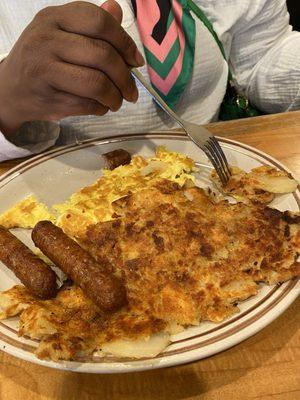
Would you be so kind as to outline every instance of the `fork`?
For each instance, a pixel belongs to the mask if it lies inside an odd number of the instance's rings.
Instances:
[[[146,90],[163,110],[180,125],[192,141],[203,151],[204,151],[210,161],[214,167],[223,185],[226,185],[229,179],[231,174],[227,159],[218,141],[211,133],[211,132],[202,126],[183,120],[169,107],[161,97],[145,79],[141,73],[136,68],[132,68],[131,72],[134,77]]]

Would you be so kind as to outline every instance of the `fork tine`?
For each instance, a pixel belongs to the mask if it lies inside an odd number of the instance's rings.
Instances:
[[[218,153],[220,157],[223,167],[224,172],[229,180],[231,173],[230,168],[228,164],[227,159],[218,141],[215,137],[211,137],[210,140],[212,142],[213,146]]]
[[[226,156],[221,146],[220,145],[219,141],[214,137],[212,137],[213,142],[216,144],[217,148],[218,148],[223,160],[229,174],[230,176],[231,174],[231,172],[230,167],[227,160]]]
[[[213,165],[221,181],[222,185],[226,185],[227,181],[228,181],[227,177],[220,166],[219,161],[216,159],[215,154],[215,153],[211,148],[208,143],[204,146],[203,145],[203,150]]]
[[[219,166],[225,176],[226,182],[227,183],[230,177],[230,173],[228,168],[223,158],[222,154],[220,154],[219,146],[216,146],[213,141],[209,141],[209,146],[211,150],[211,152],[213,152],[215,157],[217,160],[219,164]]]
[[[217,164],[219,169],[223,175],[227,183],[228,178],[221,158],[218,151],[211,141],[209,139],[208,142],[206,144],[207,147],[210,151],[215,160],[216,164]]]
[[[161,108],[183,128],[186,133],[195,144],[204,151],[210,160],[217,172],[223,185],[227,183],[231,173],[224,153],[218,142],[207,129],[196,124],[184,120],[179,117],[166,103],[151,85],[146,81],[141,73],[137,69],[133,68],[131,71],[132,74],[141,84],[153,98]]]

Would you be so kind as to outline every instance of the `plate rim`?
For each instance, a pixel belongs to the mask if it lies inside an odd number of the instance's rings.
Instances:
[[[240,343],[264,328],[281,315],[293,302],[298,296],[300,292],[300,279],[298,278],[287,282],[281,285],[281,289],[292,283],[294,290],[282,297],[279,292],[280,298],[272,309],[272,314],[269,309],[264,313],[268,316],[262,320],[260,315],[254,322],[247,325],[248,331],[244,328],[216,342],[222,349],[207,351],[204,355],[196,354],[198,349],[190,350],[177,354],[161,355],[157,358],[162,360],[157,363],[156,359],[138,360],[134,360],[130,364],[122,362],[98,362],[94,363],[88,362],[81,363],[72,361],[67,362],[63,361],[57,362],[40,360],[29,352],[24,354],[23,350],[19,351],[14,346],[0,340],[2,350],[12,355],[33,363],[57,369],[88,373],[122,373],[169,367],[196,361],[218,353]],[[24,161],[0,176],[0,190],[7,184],[18,176],[37,165],[55,157],[84,148],[106,144],[128,141],[167,138],[171,140],[180,140],[189,141],[188,137],[182,132],[170,131],[148,133],[119,135],[87,139],[79,143],[71,144],[54,148],[34,156]],[[221,143],[244,149],[259,156],[280,169],[286,171],[295,177],[295,174],[279,161],[275,158],[266,153],[255,148],[235,140],[216,136]],[[300,210],[300,198],[299,194],[300,184],[293,195]],[[227,325],[233,322],[229,320]],[[142,364],[145,360],[148,364]],[[224,339],[228,343],[223,343]]]

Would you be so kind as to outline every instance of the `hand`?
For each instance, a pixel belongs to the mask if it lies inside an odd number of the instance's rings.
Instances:
[[[74,2],[61,6],[48,7],[39,12],[24,31],[8,56],[0,65],[0,129],[10,138],[24,122],[39,120],[58,120],[71,115],[104,115],[109,110],[116,111],[121,107],[123,99],[133,102],[137,100],[138,94],[135,82],[130,73],[130,66],[140,66],[144,64],[144,60],[130,36],[121,28],[122,11],[115,1],[109,0],[100,8],[93,4],[84,2]]]

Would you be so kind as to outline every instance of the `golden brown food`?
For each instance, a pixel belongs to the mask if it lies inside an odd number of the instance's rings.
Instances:
[[[233,204],[223,201],[216,203],[201,189],[196,187],[184,191],[175,184],[165,180],[155,186],[115,202],[115,211],[120,217],[114,221],[96,224],[88,228],[85,246],[99,261],[112,263],[118,271],[122,271],[126,284],[129,304],[157,318],[182,325],[195,324],[202,320],[220,321],[237,310],[235,303],[256,293],[258,289],[256,283],[262,281],[270,284],[286,280],[298,274],[300,264],[296,262],[297,254],[300,250],[300,216],[264,207],[247,206],[241,203]]]
[[[32,304],[37,301],[36,297],[29,293],[28,289],[21,285],[15,285],[15,286],[5,291],[1,292],[0,299],[0,320],[4,319],[18,315],[28,307]]]
[[[99,264],[83,249],[76,242],[70,238],[58,227],[53,224],[49,221],[40,221],[35,227],[32,232],[32,239],[36,246],[57,266],[80,287],[87,296],[97,305],[102,309],[106,311],[114,311],[126,304],[126,294],[124,286],[120,280],[109,272],[109,264]],[[105,271],[104,265],[107,267]]]
[[[287,280],[300,274],[300,264],[295,260],[300,250],[300,214],[282,212],[262,206],[246,205],[242,203],[230,204],[226,201],[215,202],[200,188],[183,189],[169,181],[160,181],[156,185],[117,201],[113,205],[117,218],[113,220],[89,226],[83,245],[102,263],[114,266],[115,272],[122,275],[127,289],[128,305],[113,315],[105,314],[88,299],[77,286],[65,287],[58,295],[56,299],[32,304],[21,314],[20,333],[42,341],[36,353],[40,358],[63,359],[73,359],[79,356],[88,355],[99,349],[121,355],[128,344],[135,346],[136,341],[144,340],[142,350],[130,351],[125,354],[144,355],[143,350],[148,344],[148,338],[156,338],[161,349],[168,344],[168,334],[190,325],[197,325],[202,320],[218,322],[239,311],[237,302],[256,294],[259,289],[258,282],[271,284]]]
[[[256,192],[249,184],[249,177],[245,177],[244,199],[248,194],[252,201],[245,203],[230,204],[222,198],[193,186],[194,178],[191,174],[195,169],[193,160],[159,147],[154,158],[133,157],[131,163],[111,171],[105,170],[104,175],[96,183],[77,192],[65,203],[57,207],[59,214],[58,223],[68,235],[73,237],[103,266],[123,280],[127,292],[128,304],[113,314],[105,313],[91,301],[78,286],[72,284],[61,289],[55,299],[44,301],[33,301],[16,287],[0,295],[0,317],[21,311],[20,334],[40,341],[36,354],[42,359],[63,360],[75,359],[84,360],[95,352],[123,357],[153,357],[167,346],[172,333],[176,333],[191,325],[197,325],[203,320],[218,322],[239,311],[238,302],[258,293],[260,281],[270,284],[284,281],[300,275],[300,265],[297,259],[300,249],[300,213],[282,212],[266,207],[260,200],[269,201],[270,196],[266,189],[273,193],[280,193],[294,188],[295,182],[280,172],[263,167],[254,171],[255,175],[260,175],[260,182],[269,174],[262,192]],[[65,250],[59,246],[60,252]]]
[[[167,179],[175,182],[182,186],[187,183],[192,184],[195,182],[195,178],[191,173],[196,170],[194,161],[188,157],[182,154],[166,150],[164,147],[158,147],[154,157],[146,159],[140,156],[133,156],[130,164],[118,167],[111,171],[107,170],[103,170],[103,176],[93,184],[82,189],[71,196],[65,203],[54,206],[59,215],[57,223],[68,235],[76,239],[84,237],[88,226],[95,223],[107,221],[112,219],[114,211],[112,207],[113,202],[131,193],[133,193],[150,186],[157,181],[161,179]]]
[[[7,230],[0,226],[0,260],[10,269],[14,272],[14,273],[32,294],[42,299],[47,299],[55,296],[57,291],[56,276],[53,270],[27,247],[20,240]]]
[[[213,181],[221,192],[233,197],[237,200],[247,203],[251,202],[256,203],[268,204],[274,199],[276,194],[292,193],[297,189],[298,183],[295,179],[284,171],[278,170],[273,167],[266,165],[260,167],[254,168],[248,173],[237,167],[231,167],[231,172],[232,174],[226,186],[225,187],[221,185],[218,177],[214,170],[211,175]]]
[[[116,343],[116,339],[125,337],[129,339],[135,339],[141,336],[148,336],[154,333],[162,331],[164,327],[163,321],[155,319],[149,316],[132,313],[125,308],[125,309],[113,314],[103,313],[91,300],[87,298],[79,287],[72,285],[64,285],[55,299],[50,301],[36,302],[28,306],[21,314],[19,333],[41,341],[36,353],[39,358],[45,359],[49,358],[54,360],[63,359],[67,360],[82,356],[90,355],[95,351],[112,342]],[[164,347],[168,344],[164,341]]]
[[[20,228],[29,229],[33,228],[38,221],[43,220],[51,220],[53,223],[55,220],[54,214],[51,214],[46,205],[38,201],[35,195],[30,195],[16,204],[12,207],[0,215],[0,225],[7,229],[16,228]]]

